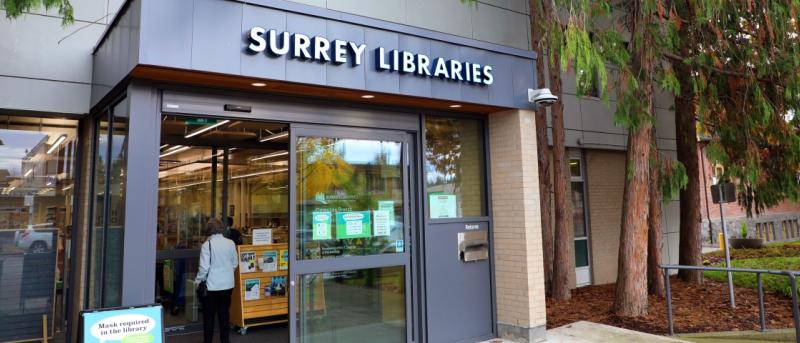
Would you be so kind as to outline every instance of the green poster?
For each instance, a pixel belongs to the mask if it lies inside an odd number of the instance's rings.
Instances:
[[[327,240],[332,239],[331,232],[331,228],[332,216],[330,212],[312,212],[312,240]]]
[[[336,233],[337,239],[365,238],[371,236],[370,229],[371,224],[370,217],[370,211],[359,211],[357,212],[340,212],[336,213]]]
[[[378,210],[383,211],[387,211],[389,212],[389,216],[393,221],[395,217],[394,214],[394,201],[392,200],[388,200],[386,201],[378,201]]]
[[[457,200],[456,195],[442,194],[429,194],[430,218],[432,219],[455,218],[457,217]]]

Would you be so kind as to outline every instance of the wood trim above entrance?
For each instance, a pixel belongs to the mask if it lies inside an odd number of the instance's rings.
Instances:
[[[492,113],[507,110],[508,108],[459,102],[391,94],[377,93],[360,90],[355,90],[318,86],[282,81],[275,81],[212,73],[139,65],[130,72],[130,78],[216,88],[242,90],[253,93],[281,94],[329,100],[335,100],[372,105],[379,105],[429,110],[437,112],[470,113]],[[255,87],[253,83],[264,83],[262,87]],[[371,98],[365,98],[364,95],[371,95]]]

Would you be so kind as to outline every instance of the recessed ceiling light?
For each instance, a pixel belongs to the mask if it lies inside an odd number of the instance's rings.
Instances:
[[[365,99],[371,99],[375,97],[376,96],[369,94],[364,95],[360,96]]]
[[[448,107],[453,108],[460,108],[463,106],[459,104],[453,104]]]
[[[266,83],[260,82],[255,82],[250,84],[253,86],[256,87],[262,87],[266,86]]]

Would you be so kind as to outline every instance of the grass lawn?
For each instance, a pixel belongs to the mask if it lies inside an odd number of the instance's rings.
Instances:
[[[764,269],[777,270],[787,270],[800,271],[800,257],[796,254],[791,257],[764,257],[758,258],[736,259],[731,261],[732,267],[739,268]],[[789,279],[787,276],[763,274],[762,277],[764,289],[768,291],[781,293],[791,297],[791,291]],[[757,289],[757,281],[756,274],[750,273],[733,273],[733,277],[734,285],[742,287]],[[707,271],[704,276],[717,281],[727,282],[727,276],[725,272]],[[768,250],[766,249],[741,249],[744,250]],[[724,266],[724,263],[714,265],[717,266]]]

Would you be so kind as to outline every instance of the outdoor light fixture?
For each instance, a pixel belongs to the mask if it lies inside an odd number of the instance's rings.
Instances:
[[[190,138],[201,134],[209,131],[213,129],[226,124],[231,121],[227,120],[223,120],[214,124],[200,128],[200,129],[196,130],[185,135],[185,138]]]
[[[360,96],[365,99],[371,99],[375,97],[375,96],[370,94],[367,94]]]
[[[28,177],[33,171],[33,169],[31,169],[27,170],[24,174],[24,177]]]
[[[459,104],[453,104],[448,106],[451,108],[460,108],[463,106]]]
[[[286,132],[282,132],[270,135],[259,140],[259,142],[265,142],[281,138],[285,137],[289,135],[289,133],[287,130]]]
[[[50,154],[57,149],[60,144],[63,143],[67,136],[65,135],[60,135],[47,151],[47,152],[45,153]]]
[[[256,161],[268,159],[276,157],[288,155],[288,151],[283,150],[285,151],[280,151],[272,153],[257,157],[251,158],[251,161]]]
[[[255,82],[250,84],[253,86],[256,87],[265,87],[266,85],[266,83],[260,82]]]
[[[175,154],[181,152],[191,149],[191,147],[187,146],[186,146],[177,145],[169,149],[164,153],[159,156],[161,158]]]

